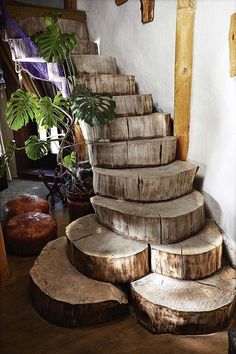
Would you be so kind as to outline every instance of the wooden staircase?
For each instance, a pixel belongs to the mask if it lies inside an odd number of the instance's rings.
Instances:
[[[64,20],[63,29],[69,31],[73,30],[78,34],[79,40],[73,58],[82,83],[94,92],[110,92],[116,102],[116,117],[107,127],[96,126],[92,128],[81,121],[81,127],[88,146],[89,155],[94,172],[94,188],[96,196],[91,199],[95,213],[76,220],[67,227],[66,237],[50,242],[44,249],[30,272],[33,304],[40,314],[49,321],[58,325],[72,327],[106,321],[127,313],[128,307],[127,295],[120,289],[120,284],[131,284],[131,303],[134,307],[139,323],[154,333],[196,334],[213,332],[228,326],[234,310],[236,298],[235,283],[235,271],[228,266],[222,267],[222,235],[213,220],[205,220],[203,195],[193,189],[193,183],[198,167],[188,162],[175,160],[176,138],[171,135],[171,121],[169,113],[153,113],[152,95],[139,95],[136,91],[135,77],[131,75],[122,75],[118,72],[115,58],[97,55],[97,45],[89,41],[86,23]],[[24,32],[30,36],[42,29],[42,19],[22,18],[20,24]],[[21,48],[17,43],[18,39],[10,39],[13,46],[17,46],[19,57]]]

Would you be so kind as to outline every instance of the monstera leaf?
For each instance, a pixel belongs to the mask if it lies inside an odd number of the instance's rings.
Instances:
[[[38,109],[35,119],[36,117],[36,122],[41,126],[45,127],[46,128],[51,128],[55,125],[57,127],[59,122],[58,119],[63,120],[65,116],[62,111],[61,111],[56,107],[61,107],[61,108],[66,110],[68,105],[67,101],[63,98],[60,92],[59,91],[53,100],[49,97],[48,96],[41,98],[38,105]]]
[[[76,153],[73,151],[72,153],[68,155],[63,158],[63,165],[67,168],[72,168],[76,166]]]
[[[39,53],[42,58],[47,62],[54,62],[56,61],[61,62],[65,60],[69,56],[76,45],[77,41],[77,37],[76,33],[62,33],[59,27],[54,24],[50,24],[46,30],[35,37],[35,42],[38,48]]]
[[[83,86],[78,85],[75,89],[71,98],[71,107],[72,111],[76,118],[84,121],[91,126],[98,125],[104,125],[110,122],[114,118],[115,114],[116,103],[111,98],[112,96],[108,94],[101,94],[93,93],[89,90]]]
[[[33,135],[32,134],[25,142],[25,150],[27,155],[30,159],[35,160],[39,159],[48,154],[50,145],[49,142],[42,140],[40,140],[37,136]]]
[[[26,91],[21,89],[18,89],[12,94],[10,99],[7,103],[6,112],[6,118],[9,128],[13,130],[17,130],[24,126],[31,120],[33,121],[37,112],[38,108],[38,104],[39,102],[37,96]]]

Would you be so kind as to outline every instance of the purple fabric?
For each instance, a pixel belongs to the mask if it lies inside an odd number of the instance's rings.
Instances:
[[[2,1],[0,1],[0,8],[5,22],[6,32],[8,38],[21,38],[27,47],[30,54],[29,57],[38,57],[37,47],[26,35],[8,13]],[[18,62],[19,66],[26,71],[32,76],[37,79],[46,81],[50,81],[55,84],[55,85],[61,92],[62,86],[60,82],[56,82],[49,80],[47,63],[37,62]],[[60,76],[63,76],[62,72],[62,68],[59,67]]]

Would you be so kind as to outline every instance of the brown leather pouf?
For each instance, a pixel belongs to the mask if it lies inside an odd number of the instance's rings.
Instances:
[[[49,213],[49,205],[48,201],[35,195],[24,194],[20,194],[20,195],[14,197],[7,202],[5,206],[5,219],[7,220],[18,214],[28,212],[39,212],[47,214]]]
[[[25,213],[19,214],[8,220],[6,224],[5,235],[5,241],[7,249],[9,252],[15,255],[25,256],[29,256],[38,254],[48,242],[56,238],[57,236],[57,224],[55,219],[51,216],[47,214],[36,212],[29,212]]]

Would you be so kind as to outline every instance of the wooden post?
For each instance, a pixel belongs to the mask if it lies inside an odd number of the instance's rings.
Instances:
[[[175,86],[174,109],[174,131],[175,135],[178,139],[177,148],[177,158],[181,160],[186,160],[188,151],[189,141],[190,110],[191,100],[192,69],[193,45],[194,22],[195,14],[196,0],[178,0],[177,3],[176,37],[175,62]]]
[[[3,236],[1,224],[0,225],[0,284],[1,284],[6,281],[10,278],[10,274],[8,262],[6,254],[5,246]]]
[[[77,0],[64,0],[64,8],[70,10],[75,10],[76,12],[77,8]]]
[[[235,13],[231,15],[230,23],[229,40],[230,59],[230,75],[231,77],[236,76],[236,13]]]

